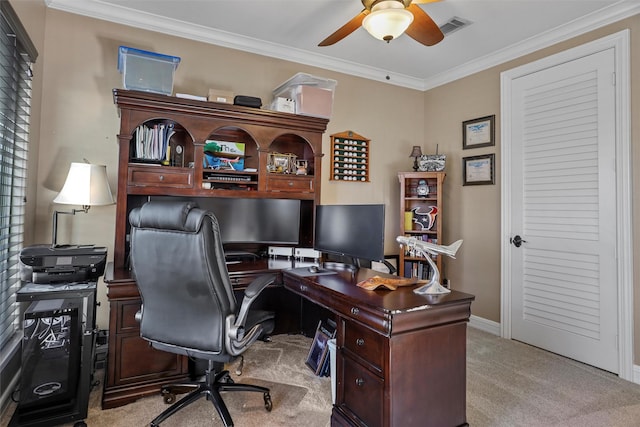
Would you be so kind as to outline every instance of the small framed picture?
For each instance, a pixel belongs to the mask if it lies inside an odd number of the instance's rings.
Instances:
[[[463,122],[463,149],[477,148],[495,145],[495,115],[494,115],[484,117],[466,121]]]
[[[372,261],[371,264],[371,269],[377,271],[385,273],[397,275],[398,271],[398,267],[399,255],[384,255],[384,260],[380,262]],[[411,212],[411,218],[413,215]]]
[[[307,358],[306,363],[314,372],[316,375],[320,375],[326,358],[328,357],[328,347],[327,343],[330,338],[319,326],[317,329]]]
[[[494,164],[495,154],[490,154],[468,157],[463,158],[463,185],[475,185],[494,184]]]

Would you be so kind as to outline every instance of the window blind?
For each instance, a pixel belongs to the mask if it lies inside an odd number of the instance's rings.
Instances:
[[[29,124],[31,102],[32,64],[38,54],[8,1],[0,1],[0,165],[0,350],[12,338],[19,328],[19,305],[16,301],[16,293],[20,285],[19,262],[19,254],[23,244],[26,195]]]

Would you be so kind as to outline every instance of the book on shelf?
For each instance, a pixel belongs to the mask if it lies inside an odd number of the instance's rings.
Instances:
[[[137,127],[135,133],[135,149],[134,158],[136,162],[147,160],[166,161],[170,160],[170,147],[169,143],[171,138],[175,133],[175,131],[173,123],[158,123],[160,124],[148,125],[144,124]]]
[[[404,266],[404,277],[410,278],[414,277],[420,280],[429,280],[433,277],[433,272],[431,267],[426,260],[424,261],[405,261]]]

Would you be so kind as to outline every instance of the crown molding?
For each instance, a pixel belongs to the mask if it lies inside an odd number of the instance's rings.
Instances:
[[[331,57],[257,39],[193,24],[187,25],[182,21],[138,11],[132,12],[129,8],[99,1],[55,0],[44,0],[49,8],[138,28],[252,53],[338,72],[418,90],[423,90],[423,80],[390,71],[338,59]]]
[[[623,0],[602,10],[597,11],[578,19],[510,46],[446,71],[435,76],[424,80],[423,90],[428,90],[507,62],[574,37],[578,36],[640,13],[640,4],[633,0]]]
[[[640,4],[633,0],[623,0],[605,9],[513,45],[426,79],[422,79],[382,69],[335,58],[257,39],[193,24],[185,25],[182,21],[138,11],[132,12],[129,8],[104,2],[99,0],[45,0],[46,5],[50,8],[125,25],[224,47],[320,68],[416,90],[425,91],[487,69],[587,32],[634,15],[640,13]]]

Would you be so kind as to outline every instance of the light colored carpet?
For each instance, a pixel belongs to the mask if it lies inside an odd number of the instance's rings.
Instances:
[[[265,411],[262,393],[232,392],[221,394],[237,427],[274,427],[303,425],[311,427],[326,427],[330,425],[331,401],[330,377],[318,377],[304,364],[311,344],[311,339],[298,335],[274,335],[272,343],[257,342],[246,352],[243,372],[241,376],[235,375],[235,363],[228,367],[234,382],[260,385],[270,387],[273,406],[272,412]],[[95,392],[96,402],[91,401],[89,415],[86,421],[89,427],[136,426],[148,425],[150,421],[167,407],[160,396],[150,396],[125,406],[104,411],[100,409],[99,392]],[[203,398],[166,420],[162,425],[168,427],[181,427],[220,426],[224,425],[210,402]]]
[[[467,420],[472,427],[640,427],[640,385],[625,381],[612,374],[515,341],[506,340],[473,328],[468,328],[467,371]],[[235,381],[270,386],[273,402],[273,412],[267,413],[264,408],[261,393],[224,393],[223,396],[237,427],[268,427],[295,426],[326,427],[330,425],[331,401],[330,378],[317,378],[304,363],[312,340],[298,335],[279,335],[273,337],[273,343],[257,343],[245,354],[245,367],[242,377],[235,376],[233,364],[230,369]],[[89,427],[144,426],[166,407],[160,396],[150,396],[125,406],[104,411],[100,409],[101,387],[97,387],[91,394],[89,416],[86,421]],[[222,426],[210,402],[202,399],[187,409],[179,412],[164,423],[166,427]],[[15,407],[13,404],[0,420],[1,427],[6,425]]]
[[[640,427],[640,385],[623,380],[612,374],[516,341],[502,339],[496,336],[473,328],[468,328],[467,368],[467,420],[471,426],[519,426],[536,427],[541,426],[568,427]]]

